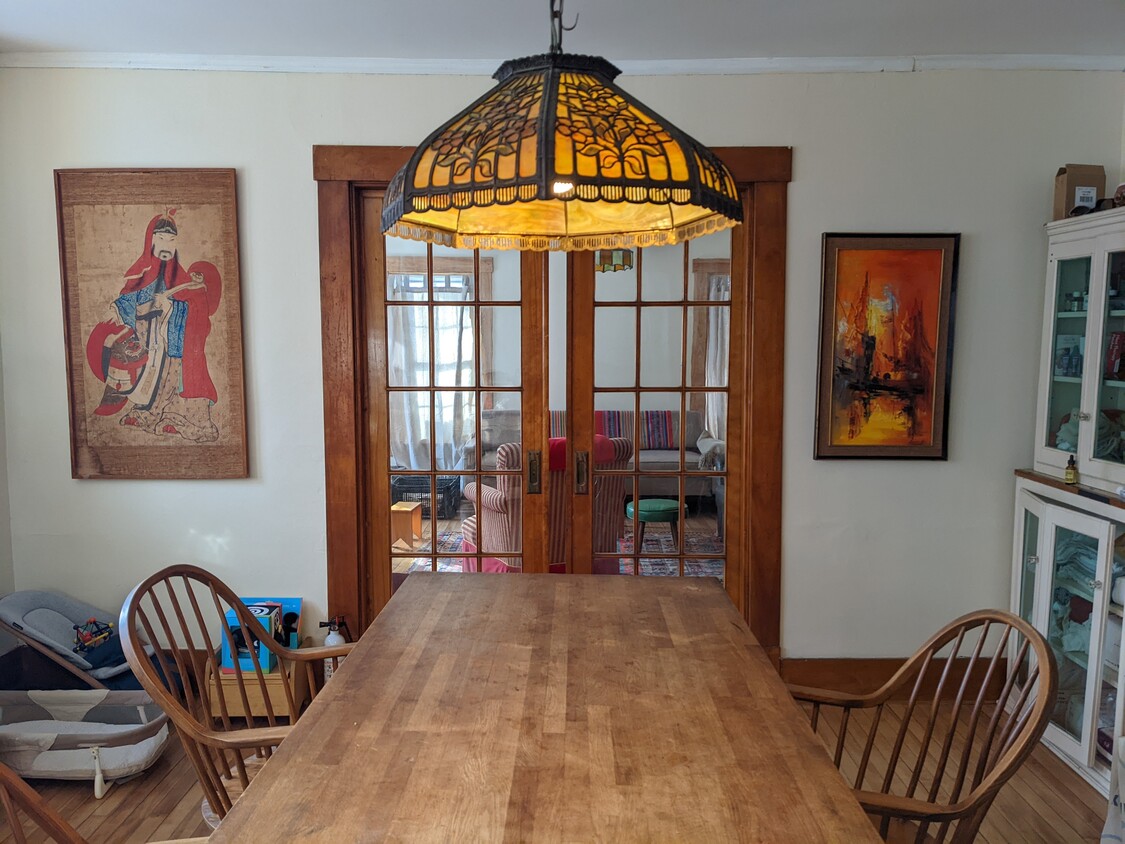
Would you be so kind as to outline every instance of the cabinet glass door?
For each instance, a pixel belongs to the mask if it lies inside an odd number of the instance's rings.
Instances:
[[[1051,376],[1048,388],[1048,409],[1045,446],[1075,454],[1078,450],[1079,422],[1082,378],[1085,363],[1091,268],[1091,257],[1084,256],[1070,259],[1061,259],[1056,262],[1055,296],[1053,307],[1054,315],[1051,342]]]
[[[1019,491],[1019,514],[1017,521],[1021,535],[1017,547],[1017,558],[1014,570],[1017,574],[1017,581],[1014,585],[1015,593],[1015,605],[1021,618],[1034,626],[1036,618],[1036,576],[1040,559],[1043,502],[1026,491]],[[1017,684],[1022,688],[1028,676],[1030,656],[1026,656],[1017,669]],[[1014,659],[1018,651],[1018,644],[1013,641],[1010,658]]]
[[[1070,754],[1091,764],[1093,760],[1095,714],[1100,707],[1101,687],[1098,655],[1101,651],[1107,597],[1104,593],[1114,530],[1113,523],[1055,506],[1048,506],[1044,550],[1049,556],[1050,574],[1046,625],[1047,639],[1056,656],[1059,672],[1059,685],[1056,705],[1051,715],[1055,741],[1066,746]]]
[[[1107,252],[1106,261],[1105,297],[1102,306],[1103,319],[1102,354],[1098,378],[1096,428],[1092,455],[1095,460],[1101,460],[1120,465],[1125,463],[1125,250]]]

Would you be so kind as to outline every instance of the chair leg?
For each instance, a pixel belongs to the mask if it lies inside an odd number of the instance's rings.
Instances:
[[[643,547],[645,527],[645,522],[638,520],[637,527],[637,541],[635,547],[635,552],[639,554],[643,551]]]
[[[679,531],[679,521],[678,517],[672,520],[670,524],[671,526],[671,533],[674,545],[677,550],[679,549],[679,537],[678,539]]]

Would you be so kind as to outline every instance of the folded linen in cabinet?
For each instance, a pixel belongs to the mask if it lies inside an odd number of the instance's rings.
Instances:
[[[1125,605],[1125,577],[1116,577],[1113,583],[1111,594],[1112,601],[1120,605]]]

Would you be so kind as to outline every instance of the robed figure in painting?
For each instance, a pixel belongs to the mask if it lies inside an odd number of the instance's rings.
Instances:
[[[200,260],[183,269],[176,247],[178,232],[173,209],[153,217],[147,228],[143,253],[125,273],[124,284],[105,319],[95,325],[86,343],[86,357],[91,370],[106,386],[95,414],[101,416],[120,415],[119,423],[162,437],[179,437],[195,442],[214,442],[220,434],[211,417],[211,408],[218,396],[207,367],[206,344],[221,296],[221,276],[214,265]]]

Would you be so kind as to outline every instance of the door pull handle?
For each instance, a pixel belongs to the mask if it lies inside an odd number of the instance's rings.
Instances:
[[[541,450],[529,450],[527,459],[528,467],[528,494],[542,494]]]
[[[576,451],[575,480],[575,494],[586,495],[589,493],[589,451]]]

